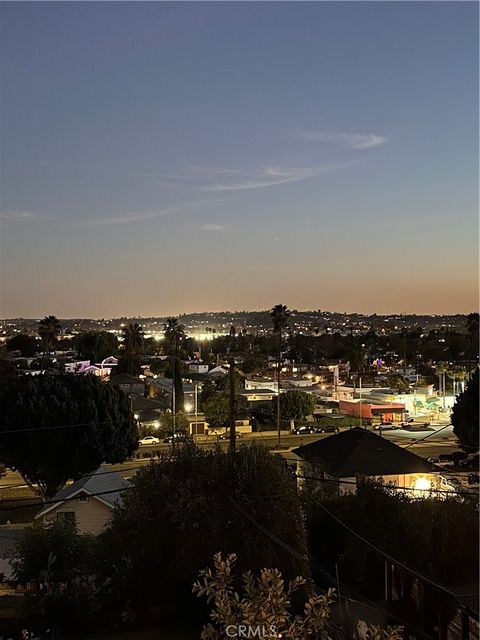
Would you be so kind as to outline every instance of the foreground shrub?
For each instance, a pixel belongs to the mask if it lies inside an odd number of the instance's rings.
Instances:
[[[107,567],[122,600],[135,605],[159,605],[171,611],[180,610],[185,614],[185,608],[191,600],[190,586],[200,571],[220,548],[226,553],[236,553],[239,558],[239,569],[257,571],[266,566],[277,566],[289,580],[300,574],[309,577],[306,556],[306,535],[295,483],[283,461],[274,456],[263,446],[241,447],[237,453],[204,452],[187,445],[172,458],[165,457],[137,474],[133,490],[126,493],[123,506],[116,512],[111,526],[103,537]],[[294,557],[263,531],[263,527],[295,549],[298,555]]]

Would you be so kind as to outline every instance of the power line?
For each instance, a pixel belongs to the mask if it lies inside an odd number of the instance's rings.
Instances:
[[[80,423],[64,425],[57,425],[34,427],[30,427],[24,428],[22,427],[5,430],[0,430],[0,436],[8,434],[13,434],[31,432],[37,432],[41,431],[62,429],[82,427],[86,427],[109,424],[113,425],[117,425],[124,424],[125,421],[93,421],[86,423]]]
[[[428,578],[406,565],[402,562],[397,560],[382,550],[373,543],[361,535],[340,519],[321,503],[319,502],[316,504],[322,509],[333,519],[339,524],[360,540],[365,544],[394,564],[401,567],[419,579],[444,592],[455,599],[457,599],[456,595],[445,587]]]
[[[444,587],[425,577],[401,562],[395,559],[359,534],[345,523],[339,519],[323,505],[319,503],[320,507],[341,525],[367,545],[376,551],[391,562],[403,568],[414,575],[418,578],[443,591],[456,600],[456,596]],[[227,497],[245,517],[279,545],[298,559],[305,561],[311,561],[323,574],[328,576],[335,585],[335,580],[312,558],[308,555],[299,553],[290,546],[251,517],[231,496],[227,495]],[[33,503],[27,506],[42,506],[53,505],[67,502],[78,499],[78,495],[67,497],[62,500],[52,500]],[[135,487],[130,486],[116,489],[93,493],[89,493],[87,497],[97,497],[117,493],[122,493]],[[1,511],[11,511],[23,508],[23,506],[14,506],[6,507]],[[105,471],[97,475],[115,472],[113,471]],[[399,618],[396,618],[404,624],[410,625]],[[420,630],[410,627],[418,632]],[[352,591],[349,587],[345,587],[349,590]]]
[[[140,459],[144,464],[124,468],[117,470],[113,469],[96,473],[92,473],[81,476],[72,482],[72,484],[82,479],[94,476],[99,476],[106,475],[114,473],[121,474],[126,471],[137,470],[145,468],[145,463],[150,463],[154,461],[153,458],[145,459],[144,460]],[[0,490],[7,489],[23,488],[29,485],[23,484],[19,484],[13,485],[0,486]],[[22,498],[16,498],[18,500]],[[12,501],[16,499],[14,498]],[[0,510],[1,513],[1,507]]]
[[[67,502],[78,499],[78,495],[68,497],[64,498],[55,500],[41,501],[33,502],[28,505],[8,506],[4,507],[0,510],[1,512],[12,511],[20,509],[27,507],[44,506],[49,505],[59,505],[62,503]],[[121,493],[127,490],[134,489],[133,485],[126,487],[121,487],[117,489],[102,491],[103,492],[88,493],[88,497],[97,497],[110,494],[117,493]]]
[[[456,490],[426,489],[418,489],[411,487],[404,487],[392,486],[384,484],[376,484],[381,488],[398,490],[416,492],[432,493],[448,495],[455,494],[465,496],[465,492]],[[357,482],[332,478],[322,478],[310,476],[303,476],[296,474],[297,478],[309,480],[313,480],[326,483],[358,486]],[[101,475],[113,473],[121,473],[126,471],[142,469],[142,465],[116,470],[111,470],[98,473],[94,475]],[[0,491],[18,488],[24,488],[26,484],[13,484],[9,485],[0,486]],[[144,464],[149,463],[157,459],[157,455],[147,458],[137,458],[138,461]],[[297,461],[296,457],[288,459],[286,454],[281,454],[284,459],[288,461]],[[206,446],[209,435],[205,440],[197,445]],[[319,465],[322,463],[311,460],[310,464]],[[91,474],[86,474],[76,480],[90,476]],[[166,450],[162,455],[167,455]]]
[[[243,516],[279,545],[296,558],[309,562],[314,566],[336,586],[337,580],[326,571],[323,566],[318,563],[310,554],[301,554],[262,525],[251,516],[229,495],[225,494],[226,496],[242,514]],[[430,640],[432,640],[428,635],[394,614],[387,611],[379,605],[377,605],[361,594],[355,591],[343,583],[340,583],[344,590],[354,594],[362,600],[364,600],[371,605],[372,608],[379,610],[394,618],[402,624],[419,633]]]
[[[452,489],[452,491],[436,489],[419,489],[412,487],[401,487],[394,485],[393,486],[378,483],[376,486],[383,489],[388,489],[394,491],[398,490],[415,492],[434,493],[449,495],[455,494],[460,495],[464,495],[464,493],[458,490]],[[296,475],[297,478],[341,485],[349,485],[358,487],[358,483],[354,481],[342,480],[340,479],[320,478],[313,476]]]
[[[431,488],[429,489],[419,489],[412,487],[402,487],[395,485],[381,484],[377,482],[377,486],[387,489],[418,492],[435,493],[450,495],[453,493],[463,495],[463,492],[455,489],[450,490],[452,491]],[[338,478],[323,478],[311,476],[303,476],[296,473],[294,477],[328,483],[357,486],[359,484],[355,481],[345,480]],[[307,460],[308,464],[322,466],[322,462],[317,462],[313,460]],[[298,460],[290,458],[290,461],[298,462]],[[287,460],[286,456],[282,456]],[[383,476],[375,476],[379,478]]]
[[[434,435],[447,428],[452,426],[453,425],[449,424],[443,427],[432,432],[423,437],[416,440],[415,440],[403,448],[407,449],[412,446]]]

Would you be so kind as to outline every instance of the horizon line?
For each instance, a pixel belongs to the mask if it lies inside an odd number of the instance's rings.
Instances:
[[[107,320],[111,321],[116,320],[139,320],[162,319],[170,317],[176,317],[191,316],[207,314],[227,314],[270,313],[271,308],[263,309],[226,310],[214,311],[208,310],[176,313],[178,314],[169,313],[162,315],[117,316],[105,317],[72,316],[68,317],[62,316],[54,316],[61,320],[85,320],[94,321]],[[324,310],[316,309],[299,309],[295,308],[290,310],[291,312],[304,313],[314,313],[351,316],[354,315],[368,317],[378,317],[385,318],[393,316],[402,317],[450,317],[467,316],[471,313],[476,313],[476,310],[468,312],[433,313],[423,312],[413,312],[409,313],[403,312],[379,313],[375,312],[368,313]],[[29,317],[22,316],[8,317],[0,317],[0,322],[25,320],[26,321],[38,321],[50,314],[42,314],[44,315]]]

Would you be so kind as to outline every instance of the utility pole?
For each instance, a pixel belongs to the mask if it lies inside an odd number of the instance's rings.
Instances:
[[[229,411],[230,433],[230,448],[233,453],[236,449],[236,426],[235,422],[236,418],[235,380],[235,360],[233,354],[234,345],[236,333],[235,327],[232,325],[230,329],[230,348],[229,371]]]
[[[235,379],[234,375],[235,371],[235,362],[233,356],[230,358],[229,375],[229,407],[230,421],[230,449],[235,452],[236,448],[236,428],[235,421],[236,417],[235,386]]]
[[[195,429],[198,429],[198,383],[196,380],[194,383],[194,411],[195,425]]]
[[[173,375],[172,382],[172,428],[173,436],[175,436],[176,430],[176,400],[175,377],[175,371],[176,359],[175,352],[173,356],[172,373],[172,377]]]
[[[360,428],[363,428],[363,417],[362,398],[362,379],[360,375],[359,378],[359,397],[360,417]]]
[[[277,370],[277,433],[278,441],[277,445],[279,450],[281,447],[281,431],[280,408],[280,391],[281,369],[281,328],[278,333],[279,339],[278,351]]]

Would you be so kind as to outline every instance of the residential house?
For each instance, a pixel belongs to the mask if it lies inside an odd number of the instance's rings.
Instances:
[[[123,492],[132,485],[119,474],[108,471],[105,467],[101,467],[93,473],[83,477],[58,492],[52,499],[35,517],[46,523],[55,520],[62,520],[75,526],[79,533],[87,533],[98,535],[106,528],[116,506],[121,504],[123,500]]]
[[[198,361],[192,361],[188,363],[189,372],[193,373],[200,374],[208,374],[209,370],[209,364]]]
[[[228,375],[229,371],[223,367],[219,366],[212,368],[208,373],[208,377],[215,379],[220,379]]]
[[[155,422],[159,420],[164,407],[164,403],[158,400],[137,396],[133,398],[132,405],[132,410],[137,420],[141,423]]]
[[[311,490],[344,493],[356,493],[357,483],[363,479],[382,479],[384,483],[392,483],[400,488],[409,490],[409,495],[425,495],[426,491],[437,488],[440,480],[438,472],[432,464],[408,450],[368,430],[356,427],[293,449],[292,453],[297,457],[297,474],[300,486],[307,484]]]
[[[245,390],[250,391],[252,390],[257,391],[262,390],[277,391],[277,382],[272,379],[245,379]]]
[[[144,381],[138,377],[132,376],[126,373],[121,373],[110,378],[110,384],[114,384],[119,386],[121,390],[128,394],[134,394],[138,396],[144,396],[146,387]]]
[[[171,408],[171,401],[173,385],[173,380],[170,378],[165,378],[157,377],[151,380],[151,384],[157,392],[157,396],[162,399],[164,408]],[[182,386],[184,397],[184,409],[186,413],[190,413],[194,409],[195,403],[195,384],[183,382]],[[198,386],[197,388],[197,394],[198,392]]]
[[[270,402],[277,395],[276,391],[261,388],[259,389],[252,388],[250,389],[246,389],[240,392],[241,396],[245,397],[248,402]]]

